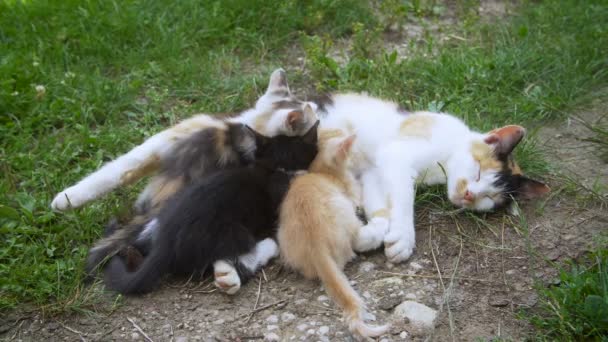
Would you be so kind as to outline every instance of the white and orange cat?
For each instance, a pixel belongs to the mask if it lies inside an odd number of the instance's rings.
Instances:
[[[377,248],[382,244],[386,231],[366,226],[361,222],[356,213],[357,206],[360,204],[361,192],[360,184],[351,173],[347,164],[355,135],[344,137],[338,132],[337,136],[331,137],[335,131],[320,132],[318,153],[306,174],[298,176],[293,180],[281,206],[279,222],[278,239],[281,257],[285,264],[298,271],[310,279],[320,279],[331,298],[343,309],[345,319],[351,331],[365,337],[381,336],[388,330],[388,326],[375,327],[367,325],[364,320],[367,314],[363,300],[352,287],[342,269],[346,263],[355,257],[355,252],[362,252]]]
[[[396,103],[360,94],[347,93],[326,96],[312,105],[321,119],[320,129],[333,129],[348,135],[356,133],[357,138],[352,147],[353,156],[350,170],[362,182],[364,208],[369,220],[368,226],[383,231],[388,227],[388,233],[384,236],[385,254],[390,262],[402,262],[410,257],[415,247],[414,204],[416,184],[446,184],[449,199],[456,206],[481,211],[486,211],[506,206],[516,197],[533,198],[551,191],[545,184],[525,177],[510,154],[524,136],[525,130],[519,126],[508,126],[485,133],[473,131],[461,120],[449,114],[424,112],[405,113]],[[173,143],[177,132],[182,136],[190,135],[189,122],[196,122],[199,126],[205,124],[209,117],[193,118],[154,136],[125,155],[106,165],[77,184],[59,193],[51,204],[57,211],[80,206],[123,184],[132,182],[155,169],[152,161],[162,155]],[[271,136],[279,133],[294,134],[292,127],[305,127],[304,131],[315,123],[312,119],[292,125],[288,125],[290,110],[268,110],[302,104],[289,91],[283,70],[273,72],[268,89],[252,110],[247,111],[233,120],[251,125],[263,134]],[[221,288],[238,289],[240,282],[238,278],[231,277],[220,282]],[[216,273],[216,277],[236,273],[223,266],[224,271]]]

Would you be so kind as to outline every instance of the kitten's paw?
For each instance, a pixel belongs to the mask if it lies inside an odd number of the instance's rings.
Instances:
[[[381,218],[377,217],[371,219],[368,224],[362,227],[359,232],[358,240],[356,244],[356,251],[362,252],[372,250],[378,248],[382,243],[385,236],[389,229],[389,221],[385,218]]]
[[[408,259],[413,253],[415,246],[415,237],[409,235],[405,229],[391,229],[385,237],[384,239],[385,247],[385,254],[387,257],[389,262],[394,263],[399,263],[404,261]]]
[[[87,196],[81,193],[76,189],[74,187],[70,187],[56,195],[51,204],[51,208],[56,211],[64,211],[72,208],[76,208],[82,205],[87,202],[88,198]]]
[[[235,268],[231,263],[221,260],[214,263],[214,285],[221,291],[227,294],[232,295],[236,293],[240,289],[241,285],[241,280]]]

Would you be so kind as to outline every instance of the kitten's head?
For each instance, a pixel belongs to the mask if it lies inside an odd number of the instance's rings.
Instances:
[[[333,172],[331,173],[342,172],[347,170],[353,144],[356,138],[356,135],[345,135],[341,130],[322,130],[319,134],[319,139],[318,143],[319,147],[319,152],[316,157],[310,168],[310,171],[315,172]]]
[[[299,101],[291,92],[288,85],[286,75],[284,69],[277,69],[271,74],[267,90],[257,101],[255,107],[256,115],[251,126],[257,131],[267,136],[285,135],[290,136],[302,135],[310,129],[317,120],[316,111],[317,105],[312,102]],[[303,110],[309,105],[312,109],[308,111]]]
[[[317,154],[318,149],[317,144],[317,129],[320,121],[316,121],[313,125],[304,135],[298,136],[279,135],[272,137],[264,136],[249,128],[250,132],[255,136],[255,161],[271,169],[281,169],[287,171],[307,170]],[[308,110],[311,110],[308,106]]]
[[[543,183],[526,177],[513,159],[512,151],[525,135],[525,130],[522,126],[510,125],[489,132],[485,134],[475,134],[473,139],[458,153],[451,159],[448,176],[448,193],[450,201],[458,206],[480,211],[487,211],[507,206],[514,198],[534,198],[550,192],[550,188]]]

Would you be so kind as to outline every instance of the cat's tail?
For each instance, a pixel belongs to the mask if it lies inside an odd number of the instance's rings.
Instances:
[[[141,294],[149,292],[157,286],[162,276],[167,273],[171,264],[171,254],[166,246],[155,246],[149,254],[144,259],[140,266],[135,271],[130,272],[123,259],[118,256],[112,257],[108,263],[104,271],[105,276],[104,279],[107,287],[123,294]]]
[[[382,335],[388,331],[390,325],[376,326],[372,326],[365,323],[364,319],[366,315],[365,305],[363,301],[352,287],[342,269],[339,267],[331,256],[326,254],[320,258],[316,268],[317,273],[331,298],[343,309],[346,321],[350,330],[364,337],[374,337]]]
[[[142,247],[148,244],[151,234],[143,234],[141,233],[150,230],[150,225],[157,223],[153,220],[144,224],[145,221],[143,217],[135,217],[129,224],[123,227],[113,218],[106,227],[105,237],[96,243],[94,247],[90,249],[85,266],[85,270],[86,276],[85,281],[89,282],[93,280],[99,268],[112,257],[129,246],[135,246]]]

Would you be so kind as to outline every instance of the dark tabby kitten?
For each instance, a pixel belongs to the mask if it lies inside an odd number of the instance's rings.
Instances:
[[[158,212],[151,235],[149,251],[135,271],[129,272],[129,258],[127,250],[127,262],[118,256],[112,258],[105,271],[105,281],[109,288],[127,294],[148,292],[156,286],[162,276],[169,273],[179,275],[204,273],[218,260],[234,260],[241,277],[247,277],[248,263],[237,257],[252,252],[257,242],[275,235],[278,209],[294,171],[306,170],[317,154],[317,123],[302,137],[279,136],[268,138],[250,130],[255,142],[254,160],[252,164],[218,171],[191,186],[185,187],[168,200]],[[240,164],[247,164],[247,157]]]

